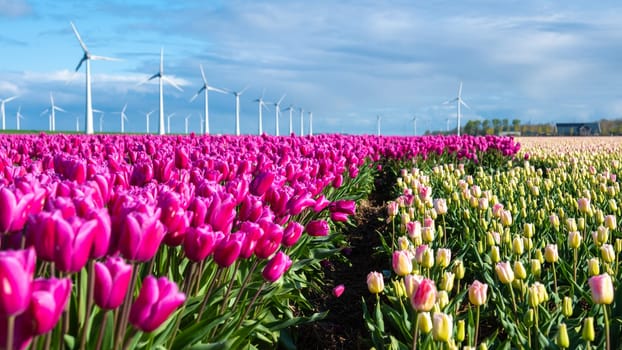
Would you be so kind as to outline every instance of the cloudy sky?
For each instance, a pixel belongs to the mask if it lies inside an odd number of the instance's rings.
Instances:
[[[382,115],[382,134],[407,135],[414,133],[413,116],[417,116],[417,132],[446,129],[447,119],[456,126],[456,105],[442,103],[457,96],[459,82],[464,82],[462,97],[472,109],[463,109],[463,125],[468,119],[518,118],[525,122],[581,121],[622,117],[621,67],[622,57],[622,5],[615,1],[492,1],[386,1],[364,0],[332,1],[145,0],[133,1],[68,0],[64,1],[0,0],[0,99],[16,95],[20,97],[6,104],[7,128],[15,128],[16,109],[21,106],[22,128],[48,129],[47,109],[52,92],[56,104],[68,112],[57,114],[57,130],[74,130],[76,117],[84,126],[85,70],[74,71],[83,54],[68,22],[73,21],[92,54],[122,59],[118,61],[92,61],[93,108],[104,111],[103,127],[108,131],[120,131],[119,110],[127,103],[128,131],[145,131],[145,113],[158,108],[158,86],[155,81],[139,85],[158,71],[160,48],[164,48],[164,73],[183,89],[183,93],[165,84],[165,114],[173,113],[172,132],[184,132],[184,118],[189,115],[189,130],[199,132],[203,99],[190,100],[202,84],[199,65],[203,65],[210,86],[238,91],[249,86],[240,99],[241,133],[257,133],[258,105],[254,100],[262,96],[271,103],[287,93],[280,108],[295,107],[294,132],[298,132],[301,107],[307,124],[309,110],[313,112],[314,132],[376,133],[376,115]],[[235,96],[210,92],[210,125],[212,133],[234,133]],[[264,132],[275,133],[274,105],[264,112]],[[289,132],[289,113],[285,111],[280,119],[281,135]],[[151,119],[152,132],[156,122],[155,112]],[[100,129],[97,114],[94,129]]]

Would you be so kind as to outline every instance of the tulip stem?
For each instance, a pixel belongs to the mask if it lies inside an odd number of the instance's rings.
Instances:
[[[444,246],[447,246],[447,233],[445,219],[445,215],[440,215],[442,216],[443,226],[443,234]]]
[[[225,293],[219,314],[223,313],[227,306],[229,299],[230,294],[233,287],[233,285],[236,279],[236,275],[239,268],[240,262],[239,258],[235,264],[232,275],[231,276],[230,282]]]
[[[197,321],[201,319],[202,315],[205,310],[206,305],[209,298],[210,297],[214,287],[218,281],[223,270],[222,268],[219,268],[216,273],[213,280],[211,282],[208,290],[204,298],[202,303],[198,314]]]
[[[476,314],[476,325],[475,332],[473,348],[477,346],[479,329],[480,311],[480,305],[477,305]]]
[[[238,303],[243,293],[245,288],[250,280],[254,271],[258,265],[259,261],[260,260],[256,259],[248,272],[246,277],[242,284],[242,285],[239,292],[233,305],[238,305]]]
[[[86,344],[87,336],[89,332],[90,320],[93,305],[94,283],[94,279],[95,275],[94,270],[94,260],[90,259],[88,263],[88,271],[87,294],[87,302],[85,316],[83,324],[81,340],[80,347],[81,350],[85,349]]]
[[[238,322],[238,323],[235,328],[236,329],[238,329],[243,321],[245,319],[256,300],[259,295],[263,289],[266,283],[265,281],[264,283],[262,283],[260,287],[257,291],[253,297],[253,298],[250,303],[247,307],[244,313]]]
[[[413,345],[412,349],[415,350],[417,349],[418,337],[418,328],[419,318],[417,313],[415,313],[415,322],[413,336]]]
[[[605,324],[606,340],[606,350],[610,350],[610,331],[609,318],[608,316],[606,304],[602,304],[604,317]]]
[[[14,332],[15,324],[15,315],[10,315],[7,320],[6,341],[6,349],[13,349]]]
[[[130,310],[130,303],[133,296],[133,293],[136,283],[138,272],[137,273],[138,268],[133,263],[132,275],[130,285],[125,296],[125,298],[122,310],[120,316],[121,317],[118,323],[116,343],[115,349],[119,349],[122,345],[126,334]],[[152,270],[150,268],[149,272]]]
[[[109,314],[108,310],[105,310],[102,319],[102,321],[98,334],[96,346],[96,350],[100,350],[102,345],[104,332],[105,332],[108,315]]]
[[[573,272],[573,278],[576,282],[577,267],[578,255],[578,249],[575,248],[574,251],[574,255]]]
[[[554,279],[555,294],[556,293],[557,295],[558,291],[557,283],[556,272],[555,263],[552,263]]]
[[[509,287],[512,298],[513,305],[513,309],[515,318],[517,318],[517,309],[515,297],[515,294],[513,290],[512,283],[508,283],[508,287]],[[517,321],[517,327],[518,325],[518,319]]]

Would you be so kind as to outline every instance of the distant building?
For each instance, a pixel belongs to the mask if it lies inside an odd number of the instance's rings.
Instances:
[[[560,136],[594,136],[601,134],[600,122],[588,122],[586,123],[556,123],[557,135]]]

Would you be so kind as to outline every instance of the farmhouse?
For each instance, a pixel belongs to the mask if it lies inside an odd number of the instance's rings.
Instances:
[[[588,122],[586,123],[556,123],[557,135],[562,136],[591,136],[600,135],[601,133],[600,122]]]

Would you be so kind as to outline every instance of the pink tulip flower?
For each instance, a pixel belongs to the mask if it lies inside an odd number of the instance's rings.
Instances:
[[[34,329],[34,335],[40,335],[51,331],[56,325],[69,300],[72,284],[70,278],[60,279],[53,278],[49,279],[37,279],[33,282],[32,289],[32,298],[27,315],[31,318]]]
[[[186,298],[184,294],[178,291],[178,287],[175,283],[163,277],[157,279],[150,275],[143,280],[143,284],[137,298],[131,306],[129,320],[132,325],[144,332],[151,332],[157,329],[179,306],[183,304]]]
[[[103,309],[110,310],[117,308],[123,303],[131,278],[132,272],[132,266],[126,263],[122,258],[116,257],[108,257],[106,261],[102,263],[97,261],[94,265],[95,278],[94,299],[96,304]]]
[[[0,318],[3,317],[19,315],[26,310],[30,302],[36,259],[35,251],[31,247],[30,249],[13,251],[14,250],[0,251],[0,292]]]
[[[283,252],[279,251],[273,258],[269,260],[262,272],[262,275],[266,281],[271,282],[276,282],[290,267],[292,263],[291,259]]]
[[[327,236],[330,232],[330,228],[328,224],[325,220],[315,220],[310,222],[306,225],[305,230],[309,235],[314,236]]]

